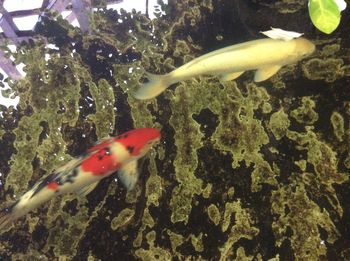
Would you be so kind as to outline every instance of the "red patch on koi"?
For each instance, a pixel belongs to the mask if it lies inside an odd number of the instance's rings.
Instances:
[[[55,182],[50,182],[47,186],[49,189],[55,190],[60,186]]]
[[[81,169],[86,172],[90,172],[94,175],[98,176],[102,176],[113,171],[115,171],[119,169],[120,165],[116,161],[109,151],[109,148],[104,148],[83,161],[81,165]]]

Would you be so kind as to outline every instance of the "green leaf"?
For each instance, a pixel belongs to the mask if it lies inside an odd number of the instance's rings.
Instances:
[[[309,3],[309,14],[312,22],[315,26],[317,28],[321,31],[328,34],[332,33],[338,26],[340,22],[341,14],[340,16],[340,11],[337,5],[334,0],[310,0]]]

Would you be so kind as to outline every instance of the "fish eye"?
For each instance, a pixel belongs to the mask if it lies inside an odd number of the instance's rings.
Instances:
[[[146,77],[148,76],[141,76],[141,78],[139,80],[140,83],[147,83],[151,81]]]

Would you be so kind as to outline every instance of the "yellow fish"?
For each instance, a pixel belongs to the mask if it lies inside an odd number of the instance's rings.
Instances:
[[[219,77],[223,81],[227,81],[235,79],[240,76],[243,72],[251,70],[256,70],[254,77],[254,82],[261,82],[273,76],[282,66],[294,63],[313,53],[315,49],[315,45],[310,41],[301,37],[287,41],[274,39],[262,39],[250,41],[230,46],[208,53],[193,60],[165,75],[158,75],[147,73],[149,81],[141,86],[134,95],[136,98],[141,100],[154,98],[164,91],[168,87],[173,84],[178,82],[187,80],[200,75],[214,75]]]

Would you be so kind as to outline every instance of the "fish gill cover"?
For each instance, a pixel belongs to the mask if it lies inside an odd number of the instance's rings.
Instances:
[[[350,94],[348,84],[350,74],[349,59],[349,15],[344,15],[339,31],[331,36],[321,36],[308,21],[305,1],[246,1],[182,0],[162,4],[157,19],[151,21],[141,13],[108,10],[102,5],[91,17],[92,34],[85,34],[62,19],[43,18],[35,31],[60,49],[50,49],[40,40],[23,45],[14,55],[16,63],[25,62],[26,77],[11,86],[21,98],[17,109],[1,106],[1,135],[0,144],[1,202],[10,201],[24,192],[42,176],[80,154],[98,139],[133,128],[154,126],[162,129],[163,143],[149,155],[136,188],[128,193],[111,178],[104,180],[86,199],[68,195],[53,200],[19,220],[0,235],[0,256],[4,260],[112,260],[117,256],[121,260],[271,260],[350,260],[349,181],[350,157]],[[132,95],[143,79],[143,69],[155,73],[165,73],[204,53],[232,44],[261,37],[256,33],[271,26],[304,32],[317,46],[317,53],[298,64],[287,66],[270,80],[257,84],[252,82],[251,74],[247,73],[235,81],[220,83],[216,77],[200,77],[177,84],[155,99],[148,101],[136,101]]]

